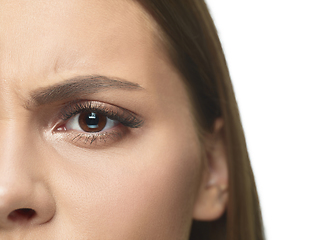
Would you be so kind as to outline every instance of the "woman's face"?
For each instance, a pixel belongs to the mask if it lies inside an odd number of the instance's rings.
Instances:
[[[157,29],[153,21],[136,1],[114,0],[86,0],[68,1],[62,0],[48,1],[0,0],[0,216],[0,239],[92,239],[129,240],[154,239],[186,239],[191,225],[194,204],[202,177],[202,167],[201,150],[193,120],[190,104],[181,76],[172,65],[157,37]]]

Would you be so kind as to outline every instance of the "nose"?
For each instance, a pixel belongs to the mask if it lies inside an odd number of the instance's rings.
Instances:
[[[43,173],[44,170],[39,162],[39,158],[35,147],[30,147],[30,144],[23,145],[20,141],[12,141],[4,142],[1,136],[0,145],[1,145],[0,150],[0,229],[7,229],[36,226],[49,222],[53,217],[55,213],[55,203],[47,182]]]
[[[53,200],[45,187],[41,182],[32,182],[32,179],[28,180],[26,175],[17,174],[17,170],[12,169],[4,174],[1,170],[0,201],[0,228],[10,228],[31,225],[38,225],[43,224],[51,220],[54,215],[55,209]]]

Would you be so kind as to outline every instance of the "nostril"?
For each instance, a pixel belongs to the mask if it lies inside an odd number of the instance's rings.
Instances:
[[[23,221],[27,221],[33,218],[36,214],[36,213],[33,209],[27,208],[22,208],[13,211],[8,215],[8,219],[10,219],[12,221],[19,222]]]

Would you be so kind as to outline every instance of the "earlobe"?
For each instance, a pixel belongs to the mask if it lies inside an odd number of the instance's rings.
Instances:
[[[220,118],[214,122],[214,131],[206,136],[204,140],[204,146],[206,166],[203,173],[203,178],[194,207],[193,218],[196,220],[205,221],[209,221],[217,219],[225,212],[228,200],[228,178],[227,157],[224,139],[223,136],[223,120]]]

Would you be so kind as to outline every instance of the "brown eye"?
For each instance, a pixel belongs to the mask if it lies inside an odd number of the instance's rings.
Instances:
[[[83,112],[76,115],[68,120],[65,126],[66,126],[66,130],[77,130],[75,131],[94,133],[104,131],[110,129],[119,124],[119,121],[110,119],[104,114],[99,113],[92,111],[83,111]]]
[[[108,119],[107,118],[107,117],[99,113],[91,112],[84,112],[79,114],[79,125],[82,130],[86,132],[98,132],[102,130],[106,127],[107,123],[107,121],[113,121]]]

